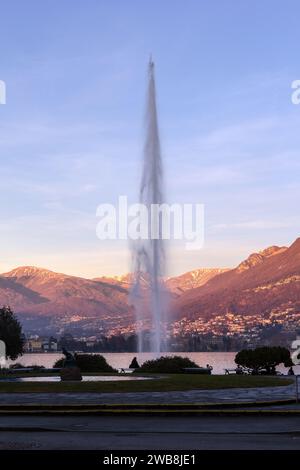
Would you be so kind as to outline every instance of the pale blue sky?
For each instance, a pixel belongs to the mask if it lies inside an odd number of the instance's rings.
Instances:
[[[19,265],[32,264],[86,277],[124,273],[128,270],[129,257],[126,242],[102,243],[95,235],[97,205],[102,202],[116,202],[119,194],[127,194],[132,201],[137,198],[140,173],[147,61],[151,51],[155,60],[160,122],[168,202],[204,202],[206,213],[206,243],[203,251],[185,252],[184,243],[170,246],[169,271],[175,274],[203,266],[233,266],[251,252],[272,244],[289,244],[299,235],[300,107],[291,104],[291,81],[300,78],[299,40],[300,3],[296,0],[243,0],[138,1],[134,0],[26,0],[1,2],[0,57],[0,79],[7,83],[7,105],[0,105],[0,164],[1,174],[0,197],[0,272]]]

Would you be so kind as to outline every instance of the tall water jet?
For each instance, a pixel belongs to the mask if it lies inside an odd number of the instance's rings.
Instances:
[[[148,68],[148,83],[145,126],[145,140],[143,158],[143,168],[139,196],[139,202],[148,208],[148,239],[138,239],[132,246],[133,262],[133,285],[131,291],[131,300],[134,307],[137,321],[138,346],[139,352],[143,352],[145,348],[143,337],[143,331],[145,324],[145,310],[150,318],[151,342],[150,346],[151,352],[157,353],[161,352],[164,314],[162,277],[165,273],[165,257],[164,242],[161,235],[161,218],[150,216],[152,208],[163,203],[163,174],[157,113],[154,68],[154,63],[150,57]],[[145,282],[147,286],[147,294],[145,294]],[[156,233],[156,237],[151,236]]]

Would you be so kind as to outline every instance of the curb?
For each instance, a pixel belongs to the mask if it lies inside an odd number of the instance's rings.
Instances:
[[[144,417],[194,417],[194,418],[202,416],[236,417],[269,416],[300,416],[300,410],[249,410],[245,409],[239,410],[171,410],[154,410],[114,410],[101,410],[77,411],[73,410],[65,411],[54,411],[49,410],[45,411],[19,411],[1,412],[0,416],[62,416],[99,416],[122,417],[120,416],[129,417],[137,416]],[[15,429],[5,427],[5,431]],[[0,426],[0,433],[2,429]],[[34,430],[36,428],[29,428]]]
[[[212,414],[215,415],[238,415],[273,414],[291,414],[300,415],[300,408],[292,410],[277,409],[277,410],[267,408],[271,406],[281,406],[294,404],[297,402],[293,399],[255,402],[229,403],[194,403],[188,404],[184,403],[174,404],[157,404],[153,403],[141,404],[84,404],[56,405],[38,404],[38,403],[26,405],[4,405],[0,406],[0,416],[16,415],[93,415],[114,416],[118,415],[126,416],[130,415],[143,416],[157,416],[161,415],[168,416],[195,416]],[[257,409],[257,407],[266,407],[266,409]]]

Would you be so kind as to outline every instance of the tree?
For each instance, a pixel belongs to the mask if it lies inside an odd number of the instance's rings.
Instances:
[[[137,370],[138,372],[155,373],[182,373],[184,368],[198,368],[199,366],[188,358],[179,356],[161,356],[161,357],[153,360],[149,360],[143,363],[141,367]]]
[[[20,323],[15,316],[12,310],[8,306],[0,308],[0,339],[5,343],[6,347],[6,358],[10,358],[11,360],[15,360],[19,356],[23,354],[24,340],[22,333],[22,328]]]
[[[236,354],[235,361],[237,365],[244,367],[252,371],[253,374],[258,373],[263,370],[265,370],[267,374],[276,374],[276,366],[282,363],[287,367],[291,365],[290,351],[283,347],[277,346],[279,347],[261,347],[254,349],[245,349]]]
[[[96,354],[75,354],[75,358],[76,364],[83,372],[118,372],[108,364],[106,360],[102,355]],[[54,368],[64,368],[65,358],[61,358],[54,363]]]

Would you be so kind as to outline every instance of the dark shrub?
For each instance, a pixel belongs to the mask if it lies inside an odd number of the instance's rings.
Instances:
[[[59,359],[54,363],[53,368],[62,368],[64,366],[65,358],[60,358],[62,359]]]
[[[138,372],[163,373],[182,373],[184,368],[200,367],[197,364],[186,357],[176,356],[163,356],[157,359],[146,361],[138,370]]]
[[[111,367],[107,362],[105,358],[101,355],[95,354],[75,354],[75,358],[77,366],[81,369],[82,372],[116,372],[116,370]],[[65,359],[62,358],[55,362],[54,367],[59,368],[63,367]]]
[[[139,364],[136,357],[134,357],[129,366],[129,368],[131,368],[135,369],[140,368]]]
[[[9,367],[9,369],[21,369],[26,367],[22,364],[20,363],[14,363],[16,364],[11,364]]]
[[[45,369],[45,367],[41,365],[26,365],[26,366],[20,363],[16,363],[9,366],[10,369],[23,369],[28,368],[32,369],[37,370]]]
[[[246,349],[242,350],[237,354],[235,358],[235,362],[239,365],[246,368],[254,374],[263,373],[263,372],[268,375],[274,375],[276,372],[276,366],[282,363],[287,367],[291,365],[291,361],[290,354],[289,350],[283,347],[261,347],[254,349]]]
[[[0,339],[5,343],[6,347],[6,357],[14,360],[18,357],[23,354],[24,340],[22,333],[22,328],[20,323],[10,308],[9,306],[0,308]]]

